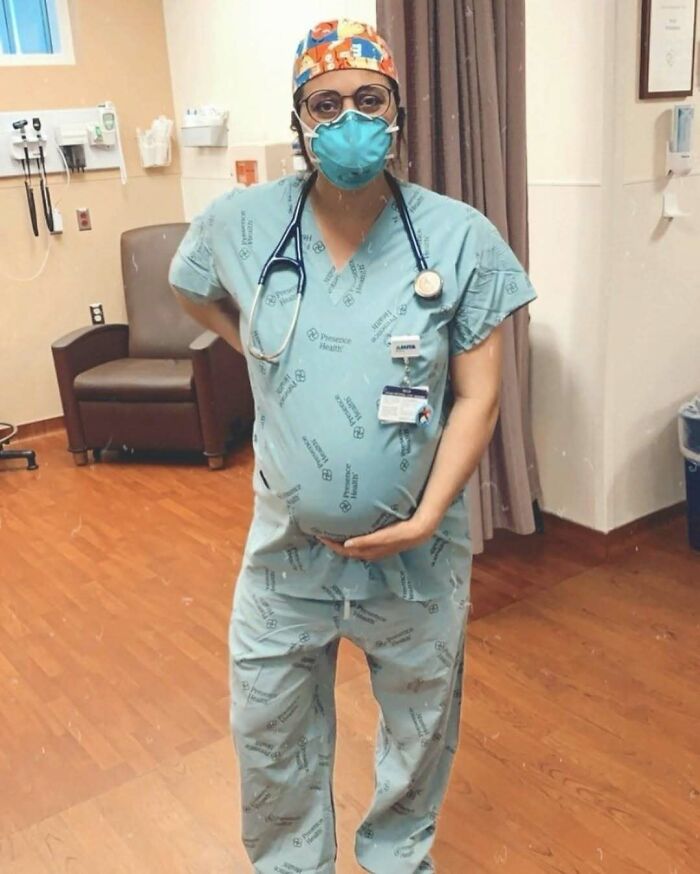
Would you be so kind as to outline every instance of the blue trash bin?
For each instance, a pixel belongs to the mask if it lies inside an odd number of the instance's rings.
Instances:
[[[681,452],[684,458],[686,487],[688,538],[690,546],[695,550],[700,550],[700,393],[691,400],[681,405],[678,415],[679,443]]]

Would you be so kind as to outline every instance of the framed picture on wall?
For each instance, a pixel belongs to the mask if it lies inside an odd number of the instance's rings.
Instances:
[[[640,90],[639,95],[641,99],[683,97],[692,95],[694,78],[695,38],[697,11],[697,0],[642,0],[642,21],[640,67]]]

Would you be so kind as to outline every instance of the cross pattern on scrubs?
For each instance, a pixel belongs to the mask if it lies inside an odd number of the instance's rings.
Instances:
[[[526,273],[493,224],[475,208],[411,183],[399,183],[427,262],[441,275],[445,286],[439,298],[423,299],[414,294],[416,263],[393,198],[388,202],[343,270],[335,270],[315,221],[312,205],[308,202],[301,218],[307,285],[297,325],[288,346],[275,365],[246,355],[256,410],[253,443],[255,451],[255,513],[246,545],[245,564],[262,589],[328,600],[371,597],[388,590],[406,600],[424,600],[444,591],[447,580],[468,578],[472,559],[465,494],[458,495],[430,540],[416,548],[372,563],[337,556],[317,540],[317,535],[343,540],[410,517],[420,500],[449,410],[449,358],[481,341],[506,316],[537,297]],[[233,297],[239,310],[242,339],[248,340],[250,310],[262,265],[276,246],[298,200],[303,178],[291,175],[274,182],[231,191],[215,200],[192,224],[172,264],[170,282],[195,299]],[[422,426],[380,422],[377,413],[383,387],[401,384],[405,363],[391,356],[390,337],[397,335],[419,335],[422,354],[411,361],[411,384],[427,387],[432,416]],[[252,342],[261,349],[276,350],[286,335],[296,302],[296,275],[281,269],[270,274],[257,312]]]

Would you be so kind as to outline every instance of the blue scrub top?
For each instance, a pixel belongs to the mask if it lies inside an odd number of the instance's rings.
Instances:
[[[406,600],[428,600],[469,580],[472,556],[465,492],[458,494],[431,540],[418,547],[373,563],[338,557],[317,540],[317,534],[340,540],[408,518],[420,500],[450,408],[449,358],[480,343],[506,316],[537,297],[524,268],[493,224],[475,208],[412,183],[400,183],[427,264],[443,276],[443,295],[430,301],[415,296],[412,285],[418,269],[395,202],[390,198],[355,254],[340,271],[335,270],[315,221],[310,200],[301,214],[307,285],[293,339],[277,363],[261,362],[245,351],[256,412],[253,436],[255,511],[244,558],[245,569],[259,577],[261,589],[314,598],[369,598],[388,588]],[[305,177],[294,175],[269,183],[226,192],[194,219],[169,269],[171,285],[198,302],[232,297],[241,315],[240,326],[244,345],[249,337],[249,316],[261,268],[278,243],[298,198]],[[376,415],[383,386],[401,384],[405,362],[390,357],[390,336],[419,334],[422,354],[410,364],[410,383],[429,387],[429,401],[435,413],[427,425],[382,424]],[[288,330],[296,302],[296,274],[282,269],[269,275],[257,312],[252,340],[266,352],[277,351]]]

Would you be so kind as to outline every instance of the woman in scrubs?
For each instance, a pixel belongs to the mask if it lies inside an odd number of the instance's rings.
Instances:
[[[225,193],[194,220],[171,265],[170,281],[186,311],[246,356],[255,405],[254,515],[234,593],[229,636],[232,734],[241,770],[242,841],[257,874],[332,874],[337,856],[332,778],[335,750],[334,681],[339,640],[346,636],[365,652],[380,717],[376,738],[374,797],[355,835],[355,853],[363,870],[380,874],[436,871],[430,851],[458,740],[472,553],[464,488],[488,444],[498,417],[501,376],[501,322],[537,296],[524,270],[493,224],[472,207],[412,183],[397,181],[425,260],[442,278],[441,294],[426,298],[415,293],[416,259],[396,198],[384,171],[404,122],[397,74],[389,47],[371,26],[343,19],[319,24],[299,43],[294,64],[293,119],[316,177],[299,217],[306,286],[295,324],[297,277],[293,269],[274,270],[259,292],[257,279],[294,213],[309,173]]]

